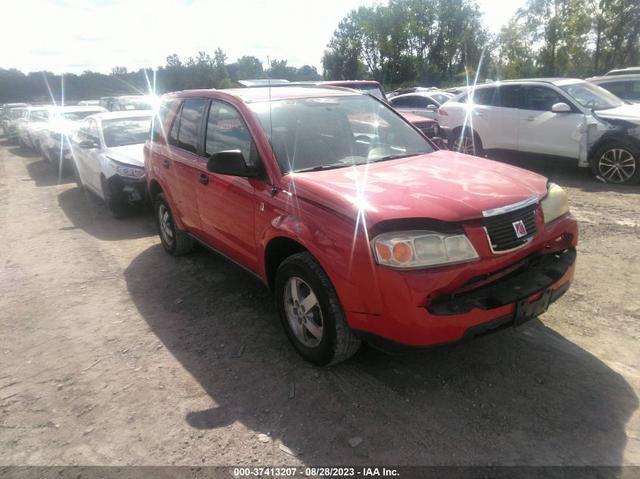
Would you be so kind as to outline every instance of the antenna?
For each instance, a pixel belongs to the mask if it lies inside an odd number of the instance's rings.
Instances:
[[[267,56],[268,69],[269,69],[267,81],[268,83],[268,91],[269,113],[269,124],[270,132],[269,136],[271,145],[273,152],[273,131],[272,116],[271,93],[271,73],[272,75],[271,67],[270,58],[271,57]]]

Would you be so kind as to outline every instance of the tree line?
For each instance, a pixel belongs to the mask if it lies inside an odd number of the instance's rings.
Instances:
[[[534,76],[572,76],[583,77],[603,73],[613,68],[640,65],[640,0],[528,0],[497,34],[490,34],[483,22],[482,14],[475,0],[390,0],[387,4],[355,9],[341,20],[329,42],[322,59],[323,77],[330,80],[355,79],[376,79],[388,88],[409,84],[440,86],[465,83],[477,76],[481,79],[502,79]],[[244,56],[231,64],[223,51],[218,49],[212,54],[200,52],[183,60],[174,54],[167,57],[165,65],[131,72],[116,66],[109,75],[89,71],[61,76],[48,72],[33,72],[26,74],[14,69],[0,69],[0,103],[16,101],[45,101],[63,96],[70,101],[122,94],[134,94],[154,90],[159,93],[192,88],[224,88],[236,85],[237,80],[259,78],[283,78],[292,81],[318,80],[322,78],[315,67],[307,65],[298,68],[288,65],[287,60],[273,60],[267,67],[256,57]]]
[[[418,83],[427,86],[463,83],[477,74],[480,79],[503,79],[533,76],[566,76],[583,77],[600,74],[614,68],[638,65],[640,58],[640,0],[529,0],[497,34],[491,35],[484,25],[479,7],[474,0],[390,0],[388,4],[359,8],[350,12],[339,24],[322,59],[324,75],[332,79],[371,77],[389,86]]]
[[[168,56],[164,65],[154,69],[141,69],[131,72],[123,67],[114,67],[109,75],[88,71],[78,74],[69,74],[59,75],[48,72],[31,72],[27,74],[15,69],[0,69],[0,103],[23,101],[38,102],[50,102],[53,98],[57,103],[64,95],[65,101],[71,102],[115,95],[144,94],[154,91],[159,94],[175,90],[205,88],[227,88],[240,85],[236,81],[244,79],[273,78],[282,78],[292,81],[310,81],[322,79],[315,66],[305,65],[298,68],[288,65],[287,60],[272,60],[266,69],[258,58],[251,56],[243,56],[233,63],[229,63],[225,54],[221,49],[217,49],[212,56],[205,52],[200,52],[182,61],[176,53]]]

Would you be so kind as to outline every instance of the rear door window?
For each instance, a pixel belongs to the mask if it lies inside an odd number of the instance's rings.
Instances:
[[[519,85],[503,85],[499,87],[499,105],[504,108],[523,108],[523,96],[522,87]]]
[[[428,98],[416,95],[415,95],[392,99],[392,105],[396,107],[407,108],[412,108],[417,109],[426,108],[429,103],[432,103]]]

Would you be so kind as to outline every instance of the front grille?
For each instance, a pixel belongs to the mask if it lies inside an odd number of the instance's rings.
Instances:
[[[535,211],[538,204],[534,204],[517,210],[490,217],[484,218],[484,226],[494,252],[503,252],[511,250],[523,245],[529,241],[537,232],[535,220]],[[523,221],[526,231],[526,235],[518,238],[513,222]]]

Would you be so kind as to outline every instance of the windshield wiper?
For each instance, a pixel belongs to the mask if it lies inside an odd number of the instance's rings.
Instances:
[[[422,154],[426,154],[426,152],[422,153],[418,153],[400,154],[394,154],[385,156],[377,159],[372,162],[375,162],[384,161],[397,159],[409,157],[413,156],[417,156]]]
[[[364,164],[363,162],[357,163],[346,163],[340,162],[336,163],[327,165],[320,165],[312,167],[302,169],[292,170],[295,172],[304,172],[319,171],[347,167],[359,165]]]

